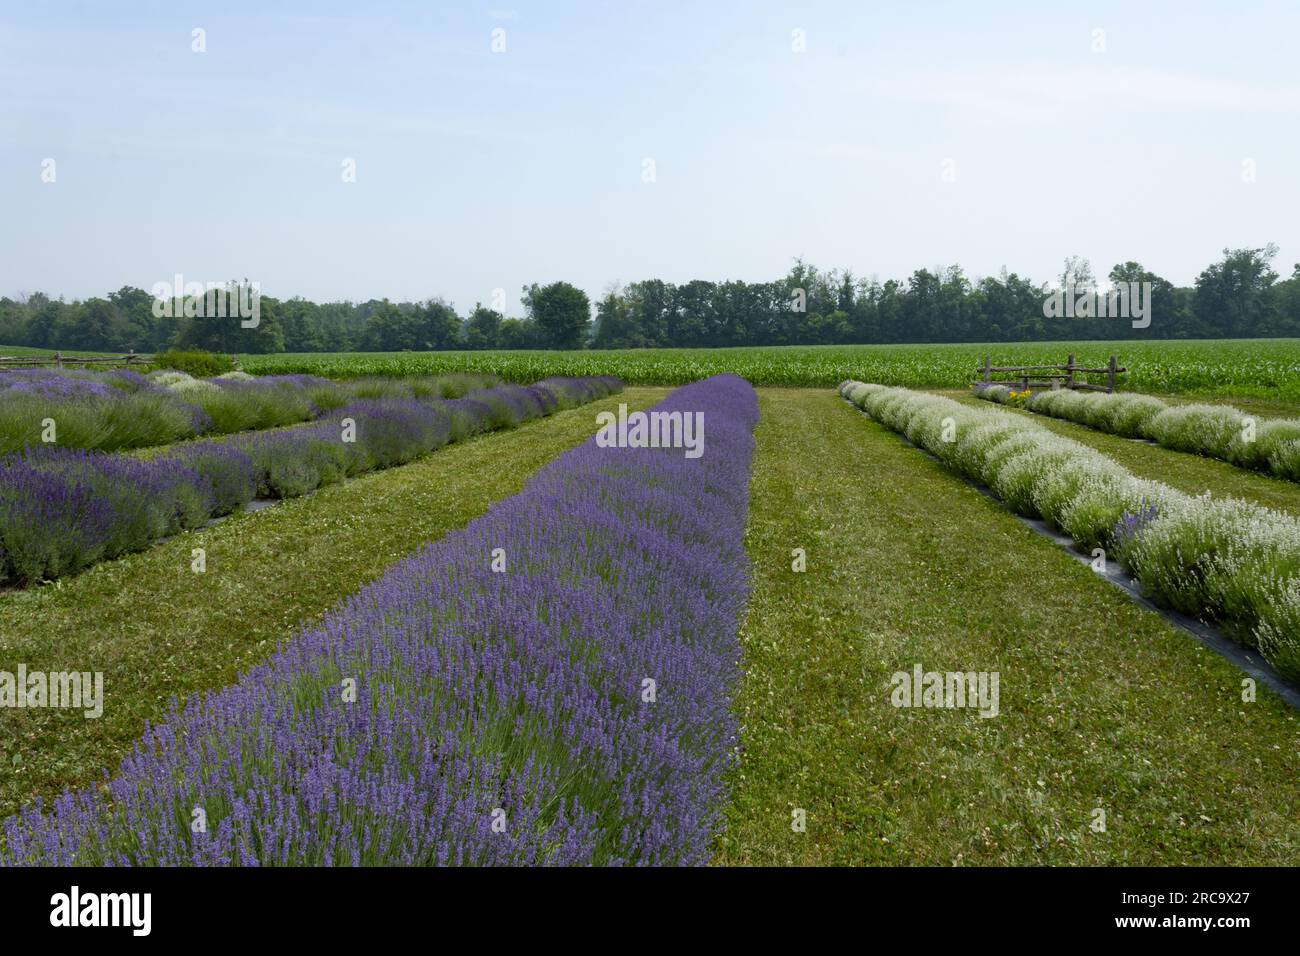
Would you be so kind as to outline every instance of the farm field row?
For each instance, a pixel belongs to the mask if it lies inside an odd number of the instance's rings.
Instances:
[[[747,669],[739,701],[743,749],[716,861],[723,864],[999,865],[1014,864],[1288,864],[1300,849],[1297,714],[1266,692],[1245,705],[1239,671],[1120,592],[948,471],[847,404],[831,390],[762,390],[748,539],[755,580],[742,640]],[[983,671],[1000,673],[1000,715],[982,720],[974,711],[892,707],[890,677],[919,665],[927,671]],[[807,571],[791,571],[791,549],[806,548]],[[805,811],[805,833],[790,826],[796,809]],[[1105,832],[1093,827],[1104,809]]]
[[[189,439],[271,429],[310,421],[370,399],[416,400],[461,398],[501,384],[495,376],[454,374],[400,378],[356,379],[341,383],[315,376],[253,376],[241,371],[198,379],[175,369],[158,369],[143,375],[132,369],[97,370],[30,368],[0,370],[0,454],[43,445],[110,451],[162,446]]]
[[[1061,436],[1033,421],[986,405],[980,410],[930,393],[847,381],[840,392],[880,424],[898,432],[960,474],[983,486],[1017,515],[1045,520],[1073,540],[1075,548],[1121,564],[1153,600],[1193,617],[1215,624],[1236,642],[1259,653],[1290,681],[1300,679],[1300,520],[1249,501],[1184,493],[1166,483],[1141,478],[1094,448]]]
[[[26,585],[74,573],[99,561],[148,548],[160,538],[194,528],[244,507],[256,498],[292,498],[367,472],[405,463],[474,434],[516,426],[622,389],[617,379],[549,379],[530,387],[500,384],[445,401],[408,398],[352,401],[311,425],[177,445],[147,459],[43,443],[0,458],[0,498],[6,506],[0,526],[0,581]]]
[[[1198,495],[1208,491],[1215,497],[1236,497],[1300,516],[1300,484],[1241,469],[1225,462],[1192,454],[1177,452],[1144,442],[1134,441],[1094,430],[1072,422],[1040,415],[1009,406],[1002,406],[1003,411],[1022,416],[1053,432],[1098,450],[1141,477],[1165,483],[1188,494]],[[935,393],[977,408],[986,406],[967,390],[935,390]]]
[[[1287,480],[1300,482],[1300,418],[1260,418],[1233,404],[1169,403],[1150,395],[1138,393],[1083,393],[1066,389],[1040,391],[1022,400],[1025,409],[1036,414],[1076,422],[1107,433],[1153,441],[1165,448],[1202,455]],[[1003,385],[978,389],[976,397],[996,403],[1006,403],[1014,393]]]
[[[97,565],[79,576],[50,585],[0,595],[0,661],[24,661],[30,669],[60,669],[76,661],[97,662],[112,702],[97,721],[54,709],[0,712],[0,817],[36,796],[54,797],[66,786],[88,782],[113,768],[140,735],[144,722],[159,717],[170,698],[224,686],[337,603],[414,549],[468,522],[500,498],[517,492],[531,472],[593,432],[593,415],[624,402],[636,410],[662,398],[664,390],[639,388],[534,422],[525,428],[475,437],[407,465],[361,476],[263,511],[238,513],[210,527],[176,536],[147,551]],[[207,570],[199,575],[191,571],[193,548],[205,549]]]
[[[849,406],[831,389],[764,388],[761,397],[745,544],[752,564],[751,594],[741,638],[744,670],[736,710],[742,746],[713,859],[718,864],[1226,864],[1291,862],[1300,846],[1300,799],[1295,792],[1300,720],[1263,688],[1257,701],[1242,703],[1240,672],[1132,601],[949,472]],[[521,487],[530,473],[594,431],[594,415],[622,404],[644,409],[664,397],[666,389],[635,388],[509,432],[475,438],[414,463],[367,475],[261,512],[240,514],[54,585],[0,596],[0,655],[38,667],[59,668],[70,660],[103,661],[113,704],[97,722],[55,711],[0,714],[1,815],[111,770],[171,698],[226,686],[401,557],[463,525]],[[894,707],[890,675],[923,670],[997,673],[1001,692],[995,720],[969,710]],[[1094,433],[1092,437],[1153,471],[1176,464],[1189,493],[1273,480],[1223,465]],[[207,550],[208,571],[191,573],[193,547]],[[806,571],[791,570],[792,550],[805,550]]]
[[[376,353],[295,353],[241,355],[242,368],[257,375],[304,374],[340,379],[434,375],[464,372],[493,375],[521,385],[553,375],[615,375],[632,384],[681,385],[719,372],[734,372],[758,386],[799,387],[833,386],[848,378],[916,388],[963,388],[969,386],[987,354],[998,364],[1057,364],[1073,353],[1080,364],[1101,366],[1112,353],[1130,370],[1120,378],[1121,389],[1184,399],[1231,400],[1250,413],[1280,417],[1300,415],[1300,339],[1252,339],[1248,340],[1076,341],[1029,343],[787,346],[706,349],[661,349],[553,351],[447,351]],[[50,354],[50,350],[0,346],[3,355]]]
[[[739,671],[736,631],[747,589],[744,531],[757,399],[750,385],[735,376],[721,376],[675,390],[655,408],[678,421],[702,406],[710,409],[711,455],[683,456],[657,445],[588,441],[561,454],[514,495],[492,505],[483,515],[396,563],[230,687],[168,709],[108,782],[63,798],[48,816],[33,808],[5,822],[6,861],[27,864],[209,865],[688,864],[706,861],[738,730],[729,704]],[[176,826],[197,806],[202,827]]]
[[[1096,341],[974,344],[793,346],[719,349],[658,349],[607,351],[529,351],[271,354],[242,356],[244,368],[256,374],[302,373],[342,378],[369,375],[437,374],[449,371],[467,371],[498,375],[509,382],[530,382],[552,375],[616,375],[630,384],[676,385],[726,371],[741,375],[757,387],[834,387],[847,378],[923,389],[968,387],[987,354],[996,365],[1059,364],[1072,352],[1080,364],[1099,367],[1114,353],[1129,371],[1121,380],[1125,390],[1300,402],[1300,339],[1202,341]]]

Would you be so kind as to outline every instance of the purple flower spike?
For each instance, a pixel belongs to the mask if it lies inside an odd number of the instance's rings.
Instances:
[[[599,447],[593,438],[540,470],[517,496],[499,502],[480,518],[396,564],[231,687],[190,700],[150,727],[106,788],[65,793],[48,813],[38,804],[5,821],[0,864],[231,865],[682,865],[708,862],[740,733],[730,707],[739,676],[738,628],[747,595],[748,564],[743,542],[757,400],[748,382],[727,374],[677,389],[656,409],[705,415],[708,447],[696,459],[670,448]],[[207,832],[195,835],[188,824],[196,806],[206,811]]]

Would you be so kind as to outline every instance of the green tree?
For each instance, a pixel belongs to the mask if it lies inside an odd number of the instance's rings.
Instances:
[[[677,337],[669,344],[678,347],[701,347],[713,344],[712,331],[716,324],[714,318],[714,298],[716,294],[716,284],[703,280],[693,280],[674,289],[674,311],[677,317]]]
[[[423,341],[419,348],[438,350],[452,350],[461,347],[461,320],[451,305],[440,299],[431,299],[417,306],[417,312],[423,328]]]
[[[540,334],[534,321],[509,318],[502,321],[500,329],[500,348],[505,349],[536,349],[541,347]]]
[[[1277,246],[1269,244],[1262,248],[1224,249],[1224,258],[1206,269],[1197,278],[1195,288],[1194,311],[1197,317],[1206,327],[1216,329],[1216,334],[1231,337],[1240,337],[1276,334],[1276,308],[1272,288],[1278,277],[1270,263],[1277,253]]]
[[[24,304],[4,296],[0,301],[0,346],[7,345],[21,345],[26,343],[28,318]]]
[[[368,314],[363,340],[364,348],[368,351],[391,351],[416,350],[422,347],[423,331],[419,317],[409,309],[405,310],[385,299],[379,302]]]
[[[485,307],[481,303],[477,303],[466,324],[466,347],[473,350],[485,350],[496,349],[500,347],[503,317],[499,312]]]
[[[320,308],[315,303],[296,297],[279,303],[279,319],[283,331],[285,352],[312,352],[327,351],[327,347],[319,314]]]
[[[1164,330],[1167,336],[1174,329],[1189,333],[1187,326],[1191,317],[1185,313],[1185,300],[1179,296],[1172,283],[1144,267],[1136,261],[1128,261],[1114,266],[1107,275],[1112,285],[1150,283],[1151,290],[1149,304],[1151,324],[1160,323],[1168,328]],[[1135,338],[1150,337],[1151,329],[1134,329],[1129,325],[1123,325],[1116,329],[1120,337],[1131,337]]]
[[[1280,334],[1288,336],[1300,335],[1300,264],[1295,264],[1291,277],[1275,286],[1275,298],[1277,309],[1277,321]]]
[[[133,349],[139,352],[148,352],[160,350],[166,346],[166,342],[160,339],[160,333],[170,334],[174,329],[163,329],[161,321],[152,314],[153,297],[143,289],[124,285],[117,291],[109,294],[108,298],[116,313],[116,341],[112,348],[127,350]]]
[[[543,287],[535,283],[524,289],[523,301],[529,316],[535,323],[541,338],[542,347],[552,349],[578,349],[585,345],[591,321],[590,303],[586,294],[567,282],[558,281]]]
[[[230,283],[221,289],[199,296],[189,297],[178,303],[181,307],[175,344],[182,348],[193,347],[215,352],[267,354],[284,351],[284,336],[278,319],[278,302],[270,297],[256,294],[252,287],[242,287],[237,283]],[[244,305],[256,307],[248,317],[241,313]]]
[[[622,291],[616,288],[610,290],[598,303],[596,325],[592,343],[592,348],[603,349],[618,349],[639,347],[644,345],[639,333],[632,303]]]

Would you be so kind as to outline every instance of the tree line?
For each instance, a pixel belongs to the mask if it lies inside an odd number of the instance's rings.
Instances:
[[[1117,264],[1106,274],[1110,284],[1150,282],[1151,324],[1138,330],[1123,318],[1084,318],[1045,314],[1044,301],[1056,288],[1108,285],[1095,279],[1088,261],[1072,256],[1052,283],[1036,283],[1013,272],[972,279],[958,266],[917,270],[905,280],[857,277],[847,270],[822,271],[799,260],[784,278],[770,282],[694,280],[678,285],[654,278],[611,288],[592,306],[585,292],[564,281],[523,289],[524,316],[508,317],[479,303],[463,317],[446,300],[313,303],[305,299],[262,296],[257,326],[245,327],[238,319],[204,314],[193,296],[161,311],[150,293],[128,285],[106,296],[68,302],[40,293],[0,299],[0,343],[51,349],[154,352],[170,347],[253,353],[490,349],[539,349],[756,346],[761,345],[1031,341],[1041,340],[1232,338],[1300,336],[1300,264],[1283,280],[1273,268],[1276,246],[1260,248],[1225,249],[1222,258],[1202,271],[1191,287],[1178,287],[1133,261]]]

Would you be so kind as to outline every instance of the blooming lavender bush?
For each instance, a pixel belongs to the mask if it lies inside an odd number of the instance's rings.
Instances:
[[[193,471],[211,491],[211,515],[216,516],[228,514],[239,509],[257,496],[259,484],[257,467],[251,457],[230,443],[206,441],[189,444],[158,456],[157,461],[169,460],[178,462]]]
[[[594,400],[622,388],[621,380],[612,376],[571,377],[555,376],[537,382],[533,387],[543,389],[556,396],[560,408],[571,408]]]
[[[365,377],[339,383],[339,388],[352,398],[399,399],[451,399],[458,398],[475,389],[492,387],[501,384],[501,379],[494,375],[475,373],[451,373],[437,376]]]
[[[710,439],[704,456],[688,460],[679,449],[600,448],[591,440],[543,468],[517,496],[500,502],[473,523],[400,562],[231,688],[191,700],[151,727],[105,788],[64,794],[48,815],[38,803],[5,822],[4,864],[363,864],[697,864],[708,860],[739,729],[729,707],[738,676],[738,626],[748,583],[743,538],[757,401],[747,382],[720,376],[676,390],[658,409],[705,412]],[[190,830],[195,807],[206,811],[206,833]],[[505,556],[505,571],[493,570],[494,549]],[[355,702],[342,693],[348,679],[356,681]]]
[[[75,572],[95,562],[147,547],[160,537],[202,524],[213,510],[212,487],[180,461],[142,461],[126,457],[78,450],[47,447],[0,458],[0,578],[29,583]]]
[[[306,376],[270,376],[260,379],[223,379],[193,380],[203,388],[192,388],[182,393],[213,420],[212,432],[220,434],[272,428],[310,420],[320,413],[319,407],[311,401],[307,388],[309,384],[322,391],[333,392],[338,390],[325,380],[309,383]]]
[[[363,472],[403,464],[459,439],[557,409],[560,399],[547,387],[502,386],[505,397],[493,405],[483,400],[419,401],[411,399],[355,401],[311,425],[186,444],[143,460],[41,445],[0,460],[0,580],[27,584],[78,571],[100,560],[150,546],[156,539],[242,507],[255,497],[292,498]],[[615,380],[600,379],[589,388],[570,392],[599,398],[622,385]],[[345,439],[345,422],[350,422],[352,442]]]
[[[1156,518],[1159,509],[1153,504],[1148,504],[1144,502],[1140,508],[1133,512],[1125,512],[1116,523],[1111,536],[1117,547],[1122,548],[1131,541]]]
[[[57,443],[64,447],[110,450],[171,442],[196,435],[212,424],[199,409],[127,370],[103,374],[70,372],[46,369],[25,369],[0,371],[0,454],[18,451],[27,446],[42,443],[47,420],[53,421]]]

